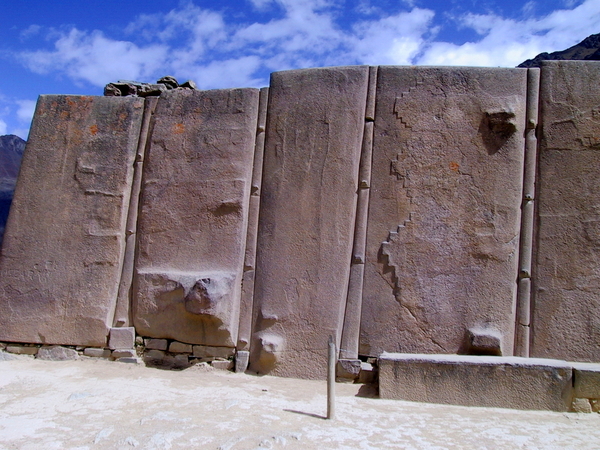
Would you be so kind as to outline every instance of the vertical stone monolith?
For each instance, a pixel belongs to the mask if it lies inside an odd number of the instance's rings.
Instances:
[[[533,237],[535,229],[535,189],[537,170],[537,134],[539,114],[539,92],[540,72],[539,68],[529,68],[527,74],[527,97],[526,126],[525,136],[523,188],[521,214],[521,224],[519,258],[519,266],[517,296],[515,340],[515,356],[528,357],[529,353],[531,321],[531,281],[532,271]]]
[[[246,352],[240,360],[245,362],[246,366],[242,368],[242,363],[236,359],[236,371],[245,372],[249,359],[249,352],[251,340],[254,312],[254,283],[256,267],[256,255],[260,201],[266,124],[268,93],[268,88],[262,88],[260,92],[257,131],[254,155],[254,162],[248,219],[248,223],[244,262],[244,272],[243,276],[240,306],[240,321],[237,347],[238,353],[241,351]]]
[[[339,343],[346,298],[355,219],[358,172],[361,151],[369,68],[364,66],[287,71],[272,74],[270,86],[257,252],[257,266],[254,298],[257,315],[251,350],[250,370],[261,373],[304,378],[325,378],[326,342],[329,335],[334,335]]]
[[[537,188],[537,247],[534,274],[531,356],[582,361],[600,361],[600,212],[600,93],[598,86],[600,79],[600,62],[548,61],[541,65],[539,173]]]
[[[372,151],[375,108],[375,100],[377,81],[377,67],[369,67],[369,85],[367,97],[359,174],[359,185],[357,195],[357,206],[352,255],[342,334],[340,346],[340,360],[349,359],[358,364],[358,355],[362,302],[362,295],[364,276],[365,255],[369,200],[371,180]]]
[[[523,164],[527,70],[516,69],[406,67],[379,67],[377,92],[361,330],[360,354],[374,356],[384,351],[412,353],[479,353],[480,349],[471,347],[471,334],[488,336],[502,348],[489,349],[496,354],[511,354],[513,346]]]
[[[114,311],[125,246],[125,225],[132,181],[133,166],[145,100],[136,97],[120,98],[50,95],[39,98],[12,206],[0,262],[0,340],[21,342],[105,347]]]
[[[137,333],[149,337],[174,339],[185,343],[215,346],[235,347],[239,322],[240,289],[242,279],[258,109],[259,89],[229,89],[208,91],[176,90],[163,93],[158,102],[154,116],[152,135],[145,162],[138,226],[138,243],[133,298],[133,318]]]
[[[145,101],[143,116],[135,159],[133,174],[132,186],[126,224],[126,245],[114,316],[113,325],[119,327],[129,327],[131,323],[131,303],[132,285],[134,273],[135,258],[137,239],[137,227],[139,208],[139,202],[142,180],[143,164],[145,156],[145,151],[150,132],[150,125],[153,113],[159,97],[148,97]]]

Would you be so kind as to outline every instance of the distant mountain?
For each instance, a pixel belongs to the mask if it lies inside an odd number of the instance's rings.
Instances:
[[[8,215],[13,196],[15,186],[24,149],[27,142],[15,135],[5,135],[0,137],[0,244],[1,244]]]
[[[539,67],[542,60],[581,60],[600,61],[600,34],[594,34],[586,38],[580,43],[565,50],[551,53],[542,53],[536,56],[535,58],[527,60],[517,66],[525,68],[534,67]]]

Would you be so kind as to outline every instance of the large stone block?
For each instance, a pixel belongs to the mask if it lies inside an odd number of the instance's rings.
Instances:
[[[185,343],[235,347],[239,320],[239,306],[258,108],[259,91],[255,89],[232,89],[228,90],[198,91],[187,90],[169,91],[161,95],[155,110],[152,135],[146,155],[138,229],[138,248],[134,286],[133,318],[137,333],[149,337],[174,339]]]
[[[482,356],[406,354],[383,353],[379,359],[379,392],[381,398],[422,402],[471,406],[566,411],[570,410],[573,391],[572,386],[572,366],[565,361],[530,358]]]
[[[536,262],[534,277],[531,356],[561,358],[572,360],[600,362],[600,230],[600,89],[600,62],[550,61],[542,64],[540,97],[541,113],[540,123],[539,178],[537,185],[538,222]]]
[[[257,264],[254,299],[257,313],[251,355],[250,369],[261,373],[306,378],[325,378],[328,335],[332,334],[338,338],[341,331],[349,272],[355,216],[358,174],[368,81],[368,66],[287,71],[272,74],[270,87],[257,251]]]
[[[526,96],[526,71],[520,69],[395,67],[379,67],[375,125],[359,354],[375,356],[384,351],[415,353],[479,353],[480,349],[471,347],[473,333],[498,339],[496,353],[512,355],[521,203]]]
[[[10,341],[104,347],[112,323],[125,243],[125,222],[129,200],[133,166],[144,101],[133,97],[122,98],[67,96],[41,96],[38,102],[5,235],[0,264],[0,339]]]

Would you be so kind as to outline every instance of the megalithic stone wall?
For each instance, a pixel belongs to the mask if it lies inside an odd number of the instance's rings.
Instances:
[[[112,324],[125,245],[125,223],[129,202],[134,160],[142,117],[144,100],[140,98],[120,98],[68,96],[41,96],[38,102],[17,185],[3,246],[0,267],[0,340],[36,343],[105,346],[108,329]]]
[[[341,67],[273,73],[269,89],[174,90],[153,98],[42,96],[39,100],[7,227],[0,262],[0,341],[106,347],[110,327],[135,326],[138,336],[179,341],[173,347],[190,351],[192,343],[201,347],[197,356],[211,358],[239,353],[238,367],[261,373],[308,378],[324,378],[328,336],[334,335],[348,367],[356,367],[359,357],[376,357],[382,352],[497,354],[600,361],[599,221],[598,164],[596,153],[600,147],[600,62],[547,62],[539,69],[400,67]]]

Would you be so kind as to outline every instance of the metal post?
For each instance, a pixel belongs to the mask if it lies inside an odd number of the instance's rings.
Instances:
[[[328,345],[328,360],[327,383],[327,419],[335,419],[335,376],[336,354],[336,346],[333,335],[330,335]]]

